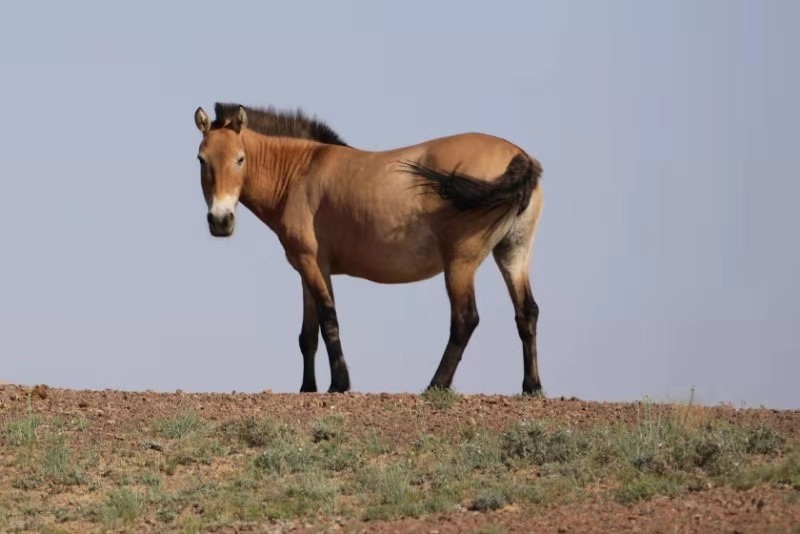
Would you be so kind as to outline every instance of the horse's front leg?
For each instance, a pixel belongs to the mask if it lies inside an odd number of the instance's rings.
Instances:
[[[339,333],[339,328],[329,276],[323,273],[319,266],[315,257],[311,255],[305,255],[294,262],[302,278],[304,284],[313,300],[316,307],[316,315],[329,358],[331,373],[331,383],[328,392],[344,392],[350,389],[349,375],[343,354]],[[304,370],[304,385],[306,375]],[[311,371],[313,376],[313,362]],[[307,361],[304,352],[304,361]],[[313,356],[309,359],[313,361]]]
[[[310,291],[305,283],[303,283],[303,321],[300,335],[299,336],[299,344],[303,359],[303,379],[300,392],[317,392],[317,387],[315,373],[315,356],[318,346],[320,326],[318,318],[316,303]]]

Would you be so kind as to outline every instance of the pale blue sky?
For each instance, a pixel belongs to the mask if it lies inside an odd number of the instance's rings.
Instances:
[[[800,83],[800,3],[789,1],[460,2],[316,2],[190,3],[27,2],[0,6],[0,96],[5,107],[0,135],[0,380],[66,387],[209,391],[297,391],[301,382],[299,277],[286,262],[279,243],[266,227],[243,210],[234,238],[221,241],[208,236],[195,152],[200,138],[191,116],[198,105],[211,109],[215,100],[303,108],[324,118],[352,145],[368,149],[392,148],[447,134],[476,130],[507,137],[543,162],[545,206],[531,273],[540,307],[540,367],[546,393],[601,400],[635,400],[645,395],[683,399],[693,385],[702,401],[800,408],[800,346],[797,340],[800,298],[797,200],[800,196],[797,154]],[[413,285],[384,286],[349,278],[334,279],[343,344],[356,391],[418,391],[429,383],[448,335],[449,309],[441,277]],[[477,290],[481,321],[456,375],[455,387],[462,392],[518,393],[522,377],[521,350],[505,288],[491,258],[479,271]],[[328,387],[327,357],[318,353],[318,383]]]

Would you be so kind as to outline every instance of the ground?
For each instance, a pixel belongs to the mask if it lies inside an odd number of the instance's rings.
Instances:
[[[635,403],[596,403],[570,399],[461,395],[443,392],[420,395],[358,394],[203,394],[70,390],[0,384],[0,532],[160,531],[533,532],[669,531],[694,532],[800,532],[800,411]]]

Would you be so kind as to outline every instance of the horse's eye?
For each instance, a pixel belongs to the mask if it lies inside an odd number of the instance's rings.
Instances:
[[[237,166],[242,166],[244,162],[245,158],[244,156],[240,156],[237,160],[236,162]]]

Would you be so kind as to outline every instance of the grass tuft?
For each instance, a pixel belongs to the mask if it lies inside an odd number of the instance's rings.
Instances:
[[[429,388],[422,393],[421,396],[424,400],[436,409],[441,410],[449,409],[458,401],[458,393],[457,393],[451,389],[439,388]]]
[[[755,466],[743,470],[735,474],[732,479],[732,486],[738,489],[749,489],[758,484],[763,483],[788,486],[796,491],[800,492],[800,451],[795,451],[777,464],[767,464]]]
[[[220,426],[219,431],[225,438],[252,448],[264,447],[273,439],[281,433],[280,428],[274,422],[264,419],[252,417],[248,417],[243,419],[235,420],[224,423]]]
[[[401,465],[395,464],[385,467],[371,467],[358,473],[358,480],[361,490],[367,493],[377,495],[379,505],[388,505],[399,508],[407,507],[419,501],[419,491],[411,485],[411,473]]]
[[[786,441],[785,438],[772,428],[764,426],[759,426],[749,430],[746,439],[746,451],[748,454],[773,455],[782,452]]]
[[[163,419],[157,422],[157,427],[160,434],[166,438],[171,439],[177,439],[185,437],[204,428],[204,423],[197,415],[190,411],[186,411],[172,418],[167,419]]]
[[[473,499],[468,508],[468,510],[485,512],[497,510],[509,504],[509,501],[507,497],[504,493],[496,491],[489,492],[481,492]]]
[[[85,477],[83,472],[75,463],[71,449],[64,441],[63,437],[60,436],[50,440],[52,441],[45,450],[42,458],[41,469],[42,473],[45,477],[53,482],[65,485],[77,485],[85,482]]]
[[[615,494],[616,500],[622,504],[632,504],[639,501],[652,499],[657,496],[675,496],[681,493],[683,489],[681,483],[673,479],[652,475],[644,474],[623,482],[617,490]]]
[[[343,438],[345,422],[343,417],[339,415],[326,415],[314,424],[312,431],[313,435],[313,442],[318,443],[324,441],[328,441]]]
[[[41,425],[41,421],[39,417],[32,413],[28,413],[22,418],[12,420],[7,422],[5,428],[6,439],[8,444],[12,446],[31,447],[37,442],[37,430]]]
[[[584,435],[565,428],[548,429],[541,422],[523,422],[505,432],[503,436],[501,455],[504,461],[508,462],[519,461],[536,465],[543,465],[549,463],[566,463],[589,450],[589,444],[586,440]]]
[[[137,518],[144,508],[144,499],[139,495],[126,488],[121,488],[108,495],[100,513],[101,520],[107,525],[115,525],[121,522],[127,524],[131,523]]]
[[[314,468],[314,456],[310,443],[295,435],[287,434],[279,436],[268,443],[264,449],[254,460],[255,467],[265,472],[281,476],[286,474],[302,472]]]

